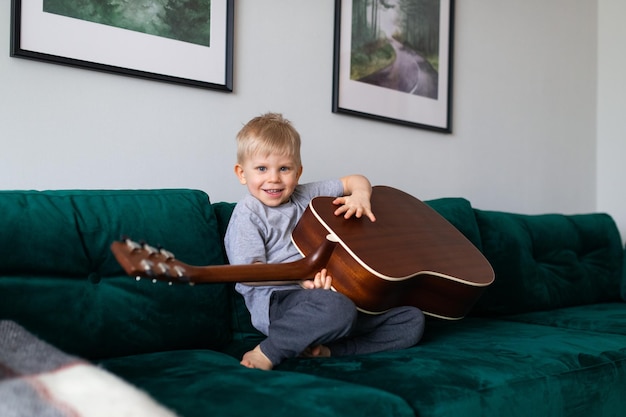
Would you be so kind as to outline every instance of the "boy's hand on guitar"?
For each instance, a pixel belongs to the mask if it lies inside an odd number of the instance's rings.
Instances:
[[[325,289],[327,290],[331,288],[332,281],[332,277],[328,274],[326,269],[322,269],[321,271],[317,273],[314,279],[301,281],[300,285],[305,289]]]
[[[338,216],[342,214],[345,219],[348,219],[354,215],[357,218],[364,216],[368,217],[372,222],[377,221],[371,209],[370,196],[368,193],[360,193],[356,192],[351,195],[336,198],[332,203],[335,205],[341,206],[333,213]]]

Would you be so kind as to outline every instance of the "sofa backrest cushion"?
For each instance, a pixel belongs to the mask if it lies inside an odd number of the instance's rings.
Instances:
[[[217,222],[207,194],[191,190],[124,190],[120,191],[82,190],[78,191],[0,191],[0,318],[12,319],[61,349],[88,358],[98,358],[164,350],[200,347],[218,347],[230,342],[228,287],[224,284],[197,285],[193,287],[181,284],[169,285],[165,282],[137,281],[125,274],[110,251],[110,244],[123,235],[155,245],[159,244],[176,254],[181,261],[193,265],[222,264],[224,258]]]
[[[474,210],[482,239],[483,252],[494,268],[496,281],[485,291],[475,307],[474,312],[484,314],[509,314],[588,304],[619,299],[623,251],[619,232],[612,218],[605,214],[562,215],[558,214],[526,215],[489,211]]]
[[[425,201],[425,203],[436,211],[449,222],[454,226],[472,243],[480,250],[482,250],[482,246],[480,232],[475,217],[473,209],[469,201],[463,198],[457,197],[449,197]]]

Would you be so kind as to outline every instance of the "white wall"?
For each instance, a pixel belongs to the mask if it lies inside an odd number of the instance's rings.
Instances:
[[[234,93],[230,94],[120,76],[9,57],[10,2],[0,2],[0,120],[0,189],[192,187],[206,190],[214,201],[236,201],[244,191],[232,174],[235,132],[250,118],[268,110],[284,112],[303,134],[304,182],[356,172],[367,174],[374,183],[396,186],[424,199],[446,196],[465,196],[478,208],[525,212],[584,212],[596,210],[596,190],[612,189],[605,194],[617,193],[613,183],[597,185],[596,144],[598,0],[457,0],[454,65],[453,134],[448,135],[331,113],[333,22],[334,0],[236,0]]]
[[[620,227],[622,237],[626,239],[626,195],[624,181],[626,177],[626,164],[624,159],[626,152],[626,79],[623,74],[626,67],[626,56],[623,51],[626,43],[626,30],[623,24],[623,18],[626,14],[626,3],[622,0],[599,0],[599,14],[598,117],[598,209],[612,214]]]

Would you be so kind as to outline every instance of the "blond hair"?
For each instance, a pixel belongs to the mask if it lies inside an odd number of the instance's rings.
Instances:
[[[267,155],[274,154],[285,155],[293,158],[299,168],[301,161],[300,151],[301,143],[300,136],[289,120],[285,119],[282,114],[276,113],[266,113],[266,114],[256,117],[249,121],[237,134],[237,162],[241,164],[249,156],[258,154]]]

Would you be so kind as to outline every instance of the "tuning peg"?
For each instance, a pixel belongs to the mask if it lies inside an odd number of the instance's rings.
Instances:
[[[128,247],[130,250],[131,251],[136,251],[141,249],[141,245],[138,243],[128,238],[124,238],[126,239],[122,240]]]
[[[157,272],[161,275],[165,275],[172,276],[171,269],[167,264],[163,262],[159,262],[156,266]]]
[[[140,264],[147,276],[153,276],[154,274],[154,263],[151,261],[144,259],[142,260],[141,260]]]
[[[185,268],[179,265],[174,265],[172,269],[173,274],[172,272],[171,276],[175,276],[179,281],[188,282],[189,282],[189,278],[186,274]]]
[[[159,251],[161,255],[165,257],[166,261],[174,260],[175,259],[175,255],[171,252],[165,249],[161,248],[159,248]]]
[[[142,242],[142,247],[147,253],[148,251],[149,256],[152,256],[158,253],[159,251],[154,247],[144,242],[143,244]]]

